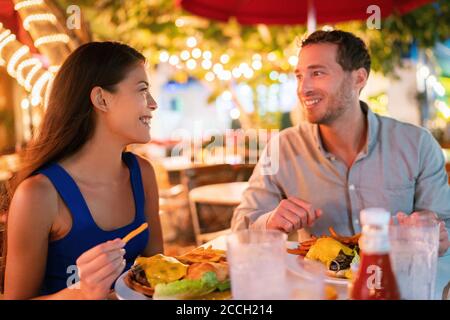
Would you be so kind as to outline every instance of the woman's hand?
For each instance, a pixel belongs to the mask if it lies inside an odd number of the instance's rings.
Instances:
[[[76,262],[78,270],[79,282],[76,284],[81,293],[82,298],[92,300],[104,299],[108,296],[112,284],[119,276],[125,268],[125,261],[124,257],[125,251],[123,248],[126,244],[120,239],[114,239],[116,240],[106,242],[96,246],[85,252],[78,258]]]

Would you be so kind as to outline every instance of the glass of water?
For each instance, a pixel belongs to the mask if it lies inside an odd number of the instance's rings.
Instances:
[[[229,263],[232,294],[233,299],[238,300],[273,300],[286,299],[288,294],[286,288],[286,234],[275,230],[243,230],[230,234],[227,238],[227,259]]]
[[[435,289],[437,270],[438,251],[439,241],[439,225],[436,220],[427,216],[413,218],[402,224],[390,226],[391,262],[396,276],[402,299],[415,300],[430,300],[435,299]]]
[[[301,257],[297,259],[298,269],[294,272],[289,270],[287,277],[288,281],[287,287],[288,293],[288,299],[293,300],[322,300],[326,298],[325,293],[325,284],[326,270],[325,265],[316,261],[306,260]]]

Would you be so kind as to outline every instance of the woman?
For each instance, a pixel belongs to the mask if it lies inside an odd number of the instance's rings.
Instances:
[[[70,55],[61,67],[53,82],[44,119],[36,137],[27,150],[23,169],[17,176],[8,215],[7,234],[7,252],[4,295],[6,299],[106,299],[114,282],[123,271],[130,266],[138,255],[149,256],[163,251],[161,229],[158,213],[158,193],[154,171],[148,162],[132,154],[123,152],[127,145],[134,143],[147,143],[150,139],[150,119],[157,106],[149,92],[149,82],[145,67],[145,59],[140,53],[126,45],[112,42],[93,42],[81,46]],[[148,222],[149,228],[126,244],[120,239],[144,222]]]

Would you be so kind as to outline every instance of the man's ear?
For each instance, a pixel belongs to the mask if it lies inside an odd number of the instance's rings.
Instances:
[[[368,74],[365,68],[360,68],[354,71],[355,75],[355,84],[358,88],[358,90],[360,93],[365,86],[367,82],[368,78]]]
[[[97,86],[91,90],[90,99],[93,106],[99,110],[105,112],[109,109],[108,108],[104,95],[104,91],[101,87]]]

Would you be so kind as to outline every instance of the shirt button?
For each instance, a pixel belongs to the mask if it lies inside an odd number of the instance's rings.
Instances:
[[[350,189],[351,191],[355,190],[355,187],[352,183],[349,187],[349,191]]]
[[[332,156],[330,159],[333,161],[337,160],[336,159],[336,158]]]

